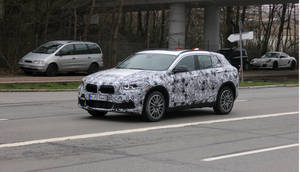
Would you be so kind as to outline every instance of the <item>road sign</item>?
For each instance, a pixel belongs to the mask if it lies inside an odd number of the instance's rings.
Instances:
[[[253,38],[253,31],[249,31],[251,32],[243,32],[242,35],[242,40],[252,40]],[[240,34],[238,33],[236,34],[231,34],[227,39],[231,42],[236,42],[240,40]]]

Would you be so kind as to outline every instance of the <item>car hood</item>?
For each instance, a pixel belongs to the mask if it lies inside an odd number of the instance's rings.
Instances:
[[[52,54],[48,54],[34,53],[31,52],[27,54],[21,59],[26,60],[44,60]]]
[[[166,72],[162,71],[153,71],[145,70],[125,69],[120,69],[115,68],[107,70],[95,73],[84,78],[83,79],[85,82],[100,85],[104,85],[129,84],[141,82],[146,82],[155,75],[156,76],[162,75],[162,74]]]

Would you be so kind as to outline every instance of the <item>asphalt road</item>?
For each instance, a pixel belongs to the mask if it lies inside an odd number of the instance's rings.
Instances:
[[[86,112],[78,108],[76,102],[77,92],[72,92],[0,93],[0,171],[7,172],[29,171],[33,172],[40,171],[50,172],[87,171],[128,171],[132,172],[149,171],[193,171],[198,172],[223,171],[288,172],[293,171],[297,172],[299,168],[298,163],[298,87],[283,88],[245,89],[240,90],[240,94],[230,115],[216,115],[208,108],[190,110],[170,113],[163,121],[155,123],[141,122],[137,115],[109,113],[107,117],[100,119],[91,118]]]

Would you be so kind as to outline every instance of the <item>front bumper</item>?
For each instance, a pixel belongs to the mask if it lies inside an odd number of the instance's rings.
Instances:
[[[24,71],[39,72],[45,72],[46,70],[46,65],[38,65],[27,63],[19,63],[19,67]]]
[[[142,93],[141,90],[128,91],[127,93],[117,94],[104,94],[99,92],[97,93],[92,93],[88,92],[81,86],[79,87],[78,100],[78,106],[86,110],[102,111],[113,112],[124,112],[142,114],[143,108],[143,101],[146,93]],[[103,97],[107,98],[105,100],[97,98],[98,97]],[[95,98],[90,98],[93,97]]]
[[[257,62],[251,62],[250,65],[255,68],[272,68],[273,66],[273,64],[272,63],[268,63],[264,62],[265,63]]]

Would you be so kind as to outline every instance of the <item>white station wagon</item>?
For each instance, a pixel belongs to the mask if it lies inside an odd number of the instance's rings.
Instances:
[[[238,70],[228,62],[223,55],[217,53],[205,51],[187,50],[174,51],[168,50],[151,50],[138,52],[128,58],[114,68],[95,73],[84,78],[81,85],[79,86],[78,103],[80,107],[88,111],[89,114],[96,117],[103,116],[108,112],[126,112],[140,114],[146,121],[158,121],[165,115],[168,110],[180,108],[189,108],[212,107],[217,114],[227,114],[232,110],[234,102],[238,94]]]

